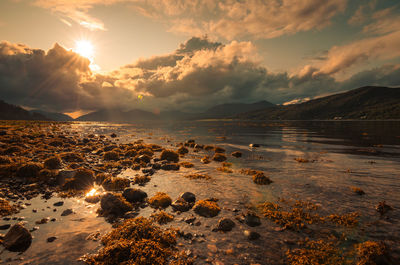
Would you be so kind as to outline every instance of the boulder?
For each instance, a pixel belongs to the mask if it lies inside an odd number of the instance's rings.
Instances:
[[[205,217],[212,217],[217,216],[221,209],[215,201],[209,200],[200,200],[195,204],[194,209],[195,213]]]
[[[132,203],[136,203],[143,202],[148,195],[147,194],[147,193],[139,189],[131,188],[126,188],[123,193],[123,197],[129,202]]]
[[[30,232],[24,227],[22,223],[18,223],[14,225],[13,225],[4,237],[3,242],[4,247],[8,250],[10,251],[21,252],[26,251],[30,246],[32,242],[32,236]]]
[[[196,201],[196,197],[193,193],[189,192],[185,192],[183,193],[179,196],[179,197],[183,199],[185,201],[190,203],[194,203]]]
[[[178,198],[178,199],[174,201],[171,205],[171,207],[174,209],[172,210],[183,212],[189,211],[193,206],[193,203],[190,203],[181,198]]]
[[[163,150],[161,153],[160,159],[162,160],[166,160],[177,163],[179,160],[179,154],[177,152],[170,150]]]
[[[244,216],[244,222],[249,226],[253,227],[261,225],[261,222],[260,217],[253,213],[246,213]]]
[[[121,194],[115,193],[106,193],[101,199],[101,203],[100,201],[102,213],[106,215],[111,214],[118,216],[122,216],[125,213],[131,210],[132,210],[132,205],[127,201],[125,199]]]
[[[172,163],[168,164],[165,164],[161,165],[161,169],[164,170],[174,170],[176,171],[180,169],[180,165],[176,163]]]
[[[217,228],[220,231],[225,231],[223,232],[231,231],[235,225],[235,224],[231,219],[227,218],[223,218],[219,220]]]
[[[149,199],[149,202],[152,207],[157,208],[167,208],[172,202],[171,198],[165,193],[161,192],[157,192],[153,197]]]

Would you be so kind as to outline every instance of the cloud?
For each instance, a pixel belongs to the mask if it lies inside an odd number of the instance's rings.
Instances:
[[[314,70],[314,75],[332,75],[340,73],[344,73],[356,66],[374,61],[375,62],[392,60],[400,57],[400,27],[400,19],[394,10],[398,7],[393,7],[380,10],[372,13],[371,17],[372,21],[363,27],[363,32],[368,36],[340,46],[334,46],[330,48],[324,58],[318,62],[314,61],[312,67]]]
[[[344,81],[339,81],[330,75],[320,72],[318,67],[306,66],[300,73],[291,75],[285,72],[271,73],[261,63],[255,47],[251,42],[240,42],[234,41],[224,44],[212,41],[206,37],[193,37],[168,54],[140,59],[109,73],[97,74],[91,72],[89,67],[90,61],[71,51],[67,50],[57,44],[46,52],[39,49],[33,49],[25,45],[0,42],[0,98],[11,103],[52,111],[68,112],[85,111],[107,108],[133,109],[138,108],[154,111],[172,109],[187,111],[201,111],[213,105],[232,102],[255,102],[263,99],[276,103],[282,103],[294,100],[300,101],[305,98],[313,98],[319,95],[351,89],[364,85],[384,85],[393,86],[400,85],[400,65],[387,65],[359,73]]]
[[[54,0],[34,0],[35,5],[43,8],[48,9],[60,17],[60,20],[67,25],[70,26],[72,21],[90,30],[106,30],[104,23],[98,19],[93,17],[89,15],[89,10],[93,8],[96,5],[101,4],[108,5],[123,1],[117,0],[108,0],[104,1],[96,0],[70,0],[66,1]]]
[[[375,0],[370,1],[370,2],[359,6],[353,15],[348,21],[349,24],[352,25],[360,25],[367,21],[369,18],[371,14],[370,13],[375,9],[377,1]]]
[[[335,46],[329,50],[327,58],[323,63],[319,71],[315,74],[329,74],[329,75],[344,71],[348,68],[370,61],[373,59],[378,60],[386,60],[396,58],[400,56],[400,49],[398,48],[400,44],[400,30],[386,35],[362,39],[343,46]]]
[[[123,3],[145,16],[150,17],[167,25],[170,31],[193,36],[207,33],[230,40],[240,37],[265,38],[273,38],[281,36],[294,34],[298,32],[322,29],[331,23],[332,18],[344,11],[348,0],[271,0],[267,2],[260,0],[228,0],[224,1],[204,0],[194,0],[190,1],[182,0],[73,0],[66,1],[52,0],[36,0],[34,4],[50,10],[65,20],[67,18],[83,26],[93,30],[105,30],[105,25],[99,20],[89,15],[89,10],[98,5],[110,5],[118,3]]]
[[[66,50],[57,44],[46,53],[42,50],[36,49],[32,49],[22,44],[12,44],[8,42],[0,42],[0,79],[1,97],[5,100],[14,103],[34,107],[54,108],[71,109],[77,107],[73,104],[78,100],[79,83],[90,73],[89,65],[90,61],[72,52]]]

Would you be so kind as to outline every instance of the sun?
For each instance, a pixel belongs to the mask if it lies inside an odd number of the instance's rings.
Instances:
[[[75,52],[82,56],[87,58],[92,61],[93,60],[94,52],[94,47],[92,43],[90,41],[86,40],[78,40],[75,42],[75,46],[74,51]]]

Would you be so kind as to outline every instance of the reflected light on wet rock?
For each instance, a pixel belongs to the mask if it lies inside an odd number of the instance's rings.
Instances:
[[[102,192],[100,191],[96,188],[92,188],[89,192],[86,193],[85,197],[85,201],[91,203],[96,203],[100,201],[100,197]]]
[[[96,188],[92,188],[85,196],[87,197],[91,197],[99,194],[99,193]]]

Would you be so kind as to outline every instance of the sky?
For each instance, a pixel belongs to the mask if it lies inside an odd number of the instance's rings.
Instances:
[[[155,112],[165,110],[200,111],[217,104],[237,102],[249,103],[264,100],[277,104],[292,104],[318,97],[369,85],[400,86],[400,3],[395,0],[324,0],[228,0],[222,1],[202,0],[0,0],[0,99],[29,109],[34,108],[77,115],[104,108],[116,108],[127,110],[139,108]]]

